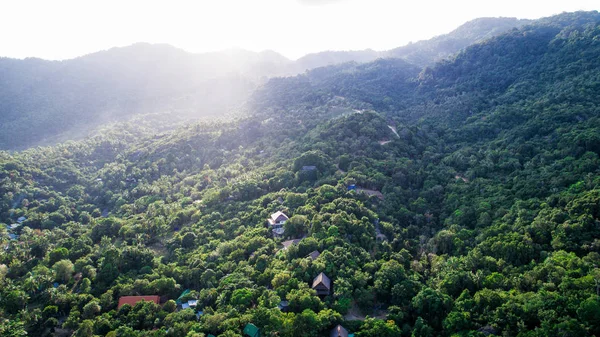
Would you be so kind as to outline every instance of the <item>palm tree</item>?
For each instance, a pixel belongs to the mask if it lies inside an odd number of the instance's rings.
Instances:
[[[38,280],[30,273],[28,273],[26,278],[23,283],[23,289],[29,293],[31,295],[35,294],[38,290],[39,284]]]

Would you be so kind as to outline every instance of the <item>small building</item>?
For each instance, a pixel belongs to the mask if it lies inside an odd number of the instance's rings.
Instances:
[[[302,166],[300,170],[298,172],[298,179],[301,181],[315,181],[317,180],[319,176],[319,172],[317,167],[313,165],[310,165],[306,166]]]
[[[485,335],[486,336],[491,335],[495,335],[497,334],[497,330],[491,326],[489,325],[488,325],[478,329],[477,331]]]
[[[357,187],[356,191],[362,193],[363,193],[370,197],[373,196],[374,196],[382,200],[384,199],[384,196],[380,191],[367,189],[365,188]]]
[[[260,337],[260,331],[254,324],[250,323],[248,323],[245,327],[243,331],[243,332],[245,336],[254,337]]]
[[[315,260],[320,256],[320,252],[316,250],[314,251],[310,253],[309,253],[307,257],[312,258],[310,259]]]
[[[356,185],[354,184],[350,184],[352,185],[349,185],[347,189],[349,190],[347,191],[356,191]]]
[[[284,251],[285,250],[289,248],[291,246],[297,244],[302,240],[300,239],[292,239],[294,240],[290,240],[284,241],[282,243]]]
[[[189,307],[196,307],[197,305],[197,300],[188,300],[188,302],[187,302]]]
[[[342,326],[338,324],[334,329],[333,328],[330,334],[330,337],[349,337],[348,331]]]
[[[272,226],[278,224],[282,224],[282,225],[289,219],[287,215],[284,213],[280,211],[276,211],[278,212],[273,213],[268,220],[269,224]]]
[[[289,302],[287,301],[281,301],[278,305],[277,307],[283,312],[288,312],[289,310]]]
[[[123,305],[128,304],[132,306],[134,306],[139,302],[143,301],[154,302],[155,304],[159,304],[160,302],[160,296],[156,295],[150,295],[146,296],[124,296],[119,298],[118,305],[119,310]]]
[[[284,228],[283,227],[286,221],[289,219],[287,215],[280,211],[276,211],[278,212],[273,213],[267,221],[268,221],[269,228],[273,230],[273,235],[276,237],[280,237],[282,236],[284,232]]]
[[[312,289],[316,290],[318,296],[319,295],[323,295],[325,296],[330,294],[331,290],[331,281],[322,271],[318,276],[314,278],[312,286]]]
[[[24,216],[22,216],[18,218],[17,221],[19,224],[20,224],[26,220],[28,219]]]

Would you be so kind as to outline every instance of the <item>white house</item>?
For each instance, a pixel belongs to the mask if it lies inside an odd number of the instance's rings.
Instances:
[[[288,219],[289,219],[287,215],[280,211],[276,211],[278,212],[273,213],[267,221],[268,221],[269,226],[273,231],[273,235],[276,236],[282,236],[284,232],[284,230],[283,226]]]

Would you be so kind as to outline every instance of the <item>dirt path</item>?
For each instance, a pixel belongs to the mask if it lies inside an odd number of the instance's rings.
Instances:
[[[354,301],[352,305],[352,306],[344,317],[345,320],[358,320],[363,321],[365,320],[367,315],[363,315],[358,307]],[[385,320],[387,317],[387,311],[383,310],[378,310],[373,314],[368,315],[369,317],[381,319]]]
[[[396,128],[394,126],[388,125],[388,126],[398,138],[400,138],[399,134],[397,132]]]

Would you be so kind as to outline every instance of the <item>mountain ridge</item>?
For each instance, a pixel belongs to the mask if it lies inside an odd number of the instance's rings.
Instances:
[[[20,60],[0,58],[0,146],[6,149],[19,149],[76,138],[107,122],[123,120],[142,113],[164,113],[165,117],[177,115],[189,118],[218,116],[238,110],[256,87],[271,77],[293,75],[304,72],[308,68],[351,61],[365,63],[380,56],[379,52],[369,51],[327,52],[309,55],[292,62],[274,51],[253,52],[237,49],[221,52],[193,54],[167,44],[138,43],[127,47],[117,47],[64,61],[46,61],[39,59]],[[491,25],[473,36],[487,35]],[[427,60],[433,61],[433,56],[419,57],[421,63]],[[421,55],[419,50],[413,50],[411,55]],[[463,27],[461,35],[471,30]],[[507,19],[496,19],[505,25]],[[463,46],[456,43],[453,48]]]

